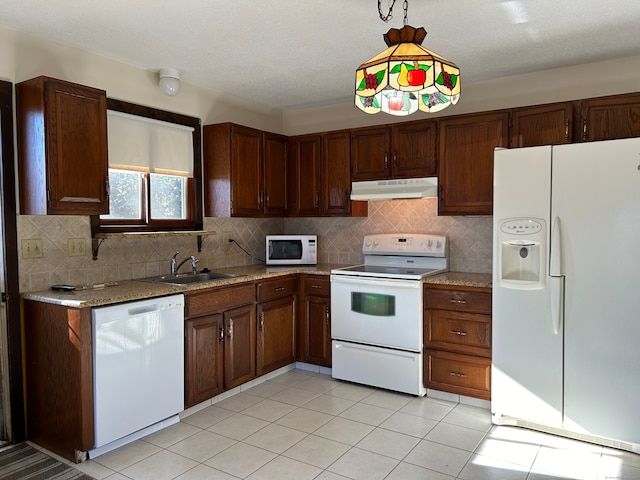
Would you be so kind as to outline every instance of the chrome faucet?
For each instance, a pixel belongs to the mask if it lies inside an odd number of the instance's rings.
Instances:
[[[197,264],[199,261],[195,256],[191,256],[186,258],[179,263],[177,261],[177,256],[180,254],[177,252],[171,257],[171,275],[176,276],[180,268],[183,264],[190,260],[191,260],[192,273],[197,275]]]

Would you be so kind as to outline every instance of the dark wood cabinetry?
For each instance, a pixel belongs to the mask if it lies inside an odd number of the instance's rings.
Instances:
[[[261,281],[256,284],[257,312],[257,352],[256,371],[259,376],[294,362],[296,358],[296,335],[297,275],[284,277]]]
[[[490,400],[491,338],[491,292],[489,288],[428,285],[424,288],[425,387]]]
[[[493,206],[493,161],[495,147],[506,147],[508,143],[508,111],[488,114],[467,115],[441,120],[439,128],[439,196],[438,215],[491,215]]]
[[[290,138],[290,172],[289,177],[291,197],[291,215],[296,216],[318,216],[321,212],[321,201],[322,183],[321,179],[322,169],[321,165],[322,159],[322,135],[305,135]]]
[[[582,141],[588,141],[607,140],[634,137],[640,136],[640,94],[631,94],[583,100],[581,105],[582,123]]]
[[[228,389],[255,378],[255,362],[256,354],[255,331],[256,327],[253,284],[214,289],[185,295],[185,408],[206,400]]]
[[[331,314],[330,281],[329,277],[325,275],[304,275],[301,279],[301,288],[303,299],[301,303],[300,328],[299,359],[304,362],[326,367],[331,367]]]
[[[106,91],[46,77],[38,77],[16,85],[17,150],[18,154],[20,206],[22,214],[100,215],[109,212],[108,185],[107,119]]]
[[[352,157],[351,172],[352,180],[356,181],[395,178],[407,178],[433,176],[437,175],[436,148],[437,121],[421,121],[391,126],[356,129],[352,131],[351,153]]]
[[[241,217],[286,216],[288,212],[287,171],[287,137],[229,123],[206,125],[203,129],[203,156],[205,191],[205,215],[220,217],[237,216]]]
[[[573,136],[573,105],[569,102],[516,109],[511,111],[511,147],[524,147],[544,145],[556,145],[566,143],[571,143]]]

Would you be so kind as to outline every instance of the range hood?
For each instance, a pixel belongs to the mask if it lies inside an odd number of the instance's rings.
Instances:
[[[400,199],[409,199],[431,197],[437,197],[438,190],[437,185],[437,177],[428,177],[424,178],[400,179],[352,182],[351,200],[377,200]]]

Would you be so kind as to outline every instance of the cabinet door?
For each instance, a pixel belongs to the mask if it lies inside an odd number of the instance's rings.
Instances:
[[[224,355],[224,379],[225,389],[233,388],[256,377],[255,361],[256,357],[256,338],[255,334],[256,328],[254,305],[250,304],[223,313],[224,323],[225,346]]]
[[[261,132],[256,130],[235,125],[231,128],[231,211],[233,216],[261,216],[264,204],[264,193],[262,189],[262,141]]]
[[[287,183],[287,137],[264,132],[263,137],[263,156],[264,178],[264,206],[263,211],[265,215],[280,216],[286,216],[288,212],[289,206]]]
[[[573,109],[571,103],[563,103],[533,107],[520,108],[512,111],[511,116],[511,147],[524,147],[553,144],[572,143],[572,115]]]
[[[294,362],[296,354],[295,330],[296,314],[295,316],[296,302],[295,296],[289,296],[275,300],[259,304],[257,308],[258,314],[257,361],[257,372],[259,376]]]
[[[317,216],[320,212],[322,141],[321,135],[306,135],[291,139],[291,160],[292,164],[290,186],[293,206],[292,214],[296,216]]]
[[[349,132],[338,132],[325,135],[323,139],[323,149],[322,176],[323,182],[322,195],[322,213],[328,215],[348,215],[350,211],[350,202],[349,193],[351,188],[350,171],[351,137]]]
[[[351,177],[353,181],[361,181],[385,179],[390,177],[389,154],[391,139],[391,129],[387,127],[377,127],[375,128],[367,128],[352,130],[351,135]]]
[[[223,353],[224,345],[222,315],[217,314],[185,321],[185,407],[189,407],[206,400],[224,391],[223,376]]]
[[[583,101],[582,106],[583,132],[583,141],[590,141],[616,139],[640,136],[640,95],[636,94],[605,98],[596,98]]]
[[[330,300],[330,298],[324,297],[305,296],[304,307],[304,329],[305,333],[303,349],[303,361],[313,364],[322,366],[331,367]]]
[[[392,177],[397,178],[422,177],[437,175],[436,149],[436,141],[437,121],[425,121],[403,125],[392,126],[392,158],[391,167]]]
[[[495,147],[506,147],[508,142],[508,112],[499,112],[490,114],[468,115],[440,121],[439,128],[439,204],[438,211],[439,215],[492,215],[493,181],[493,161]]]

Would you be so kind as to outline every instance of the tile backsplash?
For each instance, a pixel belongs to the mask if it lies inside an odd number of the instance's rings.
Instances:
[[[152,237],[105,239],[100,246],[97,260],[92,260],[89,216],[18,216],[18,234],[20,291],[44,290],[57,283],[80,284],[132,279],[168,273],[170,257],[180,251],[179,260],[194,254],[199,260],[199,268],[207,267],[211,269],[259,263],[264,257],[264,238],[266,234],[289,233],[318,234],[319,263],[357,264],[362,262],[361,243],[364,235],[374,233],[434,233],[448,235],[450,239],[450,270],[487,273],[491,271],[492,227],[491,217],[438,217],[436,199],[369,202],[369,216],[365,218],[301,218],[281,219],[205,218],[204,229],[218,234],[204,237],[201,253],[197,251],[196,237],[184,236]],[[22,239],[42,239],[42,258],[22,259],[21,244]],[[68,256],[68,239],[83,239],[86,243],[86,256]],[[233,239],[253,256],[244,253],[236,244],[222,242],[223,232],[230,232]],[[188,270],[189,261],[182,269]]]

